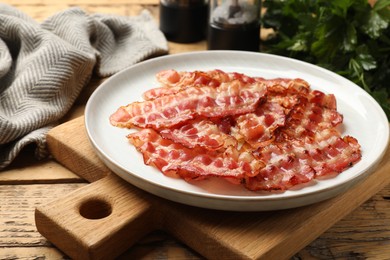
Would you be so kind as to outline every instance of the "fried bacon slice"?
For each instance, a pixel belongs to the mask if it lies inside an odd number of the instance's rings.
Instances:
[[[251,147],[256,148],[268,145],[270,143],[275,139],[274,131],[285,124],[286,117],[283,109],[278,103],[272,102],[266,102],[258,106],[255,112],[241,115],[236,118],[236,126],[235,137],[239,140],[245,140]]]
[[[231,115],[242,114],[254,111],[260,99],[264,97],[266,93],[266,85],[256,82],[252,84],[247,83],[245,84],[237,80],[227,83],[223,83],[217,88],[206,86],[201,88],[195,87],[191,87],[181,91],[174,95],[163,96],[150,101],[136,102],[121,107],[109,118],[112,125],[120,127],[150,127],[157,129],[168,128],[192,119],[199,115],[205,117],[222,117]]]
[[[315,178],[336,175],[347,169],[361,159],[360,146],[355,138],[348,136],[341,138],[336,129],[327,129],[315,134],[313,138],[309,137],[304,137],[300,139],[280,140],[260,149],[256,152],[255,156],[267,165],[255,177],[246,177],[245,182],[245,186],[250,190],[286,190],[296,185],[308,182]]]
[[[304,141],[298,142],[298,144],[294,144],[298,155],[301,159],[307,161],[315,171],[317,177],[338,174],[350,167],[361,159],[360,146],[356,139],[350,136],[341,137],[335,129],[326,129],[317,133],[313,138],[305,138]]]
[[[161,130],[160,133],[163,138],[169,139],[177,143],[179,143],[189,148],[202,147],[208,150],[214,150],[225,149],[230,146],[237,147],[237,140],[232,136],[226,133],[215,123],[210,120],[204,119],[198,119],[188,122],[180,127],[174,128],[170,128]]]
[[[309,84],[304,80],[298,78],[294,79],[287,79],[283,78],[271,79],[256,78],[256,80],[260,82],[264,82],[267,86],[267,101],[277,103],[283,107],[287,116],[293,108],[302,102],[302,100],[307,100],[311,92]]]
[[[167,95],[175,94],[187,88],[192,87],[204,87],[202,86],[216,87],[220,86],[220,84],[233,81],[238,80],[245,84],[251,84],[255,83],[255,79],[240,73],[226,73],[220,70],[184,72],[179,72],[175,70],[165,70],[156,74],[156,79],[161,85],[161,87],[151,89],[143,93],[143,98],[146,100],[150,100]]]
[[[296,185],[309,182],[315,178],[315,170],[303,160],[300,160],[294,152],[293,147],[286,143],[272,143],[267,146],[260,148],[258,152],[257,157],[260,161],[264,162],[266,166],[262,168],[259,174],[255,176],[249,176],[245,178],[244,184],[247,189],[254,191],[261,190],[265,190],[269,191],[274,190],[286,190]]]
[[[175,70],[165,70],[156,74],[156,79],[161,85],[161,87],[155,88],[148,90],[143,93],[143,98],[146,100],[150,100],[167,95],[175,94],[184,89],[189,87],[196,86],[201,86],[218,87],[223,81],[215,79],[210,73],[201,71],[187,72],[178,72]]]
[[[231,179],[242,179],[246,176],[255,176],[264,165],[261,161],[256,160],[252,154],[248,152],[239,152],[231,146],[223,152],[210,151],[202,148],[188,148],[171,140],[162,138],[159,133],[152,129],[147,128],[127,136],[128,140],[135,146],[137,150],[143,154],[144,163],[148,165],[153,165],[166,175],[171,176],[178,175],[186,180],[201,179],[212,176],[216,176]]]
[[[237,140],[243,140],[253,148],[257,148],[268,145],[270,143],[275,139],[274,132],[277,129],[285,125],[286,117],[292,109],[300,103],[301,103],[301,99],[307,99],[310,93],[309,83],[301,79],[286,79],[282,78],[272,79],[256,78],[256,81],[263,82],[267,85],[267,96],[264,103],[260,104],[253,113],[249,113],[236,117],[236,126],[233,132],[233,134]]]
[[[321,92],[317,91],[313,95],[312,93],[310,99],[301,99],[299,104],[294,107],[286,121],[286,125],[280,130],[290,137],[296,139],[307,136],[313,136],[317,132],[327,129],[331,129],[342,123],[343,119],[342,115],[336,111],[336,101],[334,95],[331,94],[327,95]],[[317,98],[321,95],[321,99]],[[327,106],[323,105],[327,103]]]

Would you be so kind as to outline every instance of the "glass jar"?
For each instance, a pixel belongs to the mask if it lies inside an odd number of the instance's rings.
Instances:
[[[213,50],[234,50],[259,51],[260,41],[260,34],[261,0],[211,0],[209,9],[208,30],[208,49]]]
[[[189,43],[204,40],[206,36],[208,11],[208,0],[160,0],[160,29],[169,41],[181,43]]]

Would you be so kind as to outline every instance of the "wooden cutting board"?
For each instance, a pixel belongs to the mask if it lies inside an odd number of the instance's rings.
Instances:
[[[61,198],[36,208],[35,219],[38,231],[60,249],[74,259],[112,259],[119,255],[149,232],[159,229],[168,232],[207,258],[212,259],[284,259],[289,258],[316,238],[334,224],[387,185],[390,181],[388,174],[390,167],[390,150],[387,151],[381,163],[375,171],[346,192],[334,198],[315,204],[299,208],[268,212],[229,212],[197,208],[176,203],[155,196],[132,186],[115,175],[101,162],[94,152],[88,140],[84,126],[84,118],[80,117],[57,127],[50,131],[47,138],[49,148],[55,159],[91,183]]]

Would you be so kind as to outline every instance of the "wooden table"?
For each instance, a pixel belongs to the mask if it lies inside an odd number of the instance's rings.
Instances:
[[[65,259],[69,258],[56,248],[37,231],[34,222],[34,208],[38,206],[88,184],[88,183],[53,160],[49,159],[38,162],[33,158],[33,148],[28,146],[12,165],[0,173],[0,259],[35,259],[39,258],[56,259]],[[390,185],[382,190],[303,249],[295,254],[294,259],[332,259],[336,258],[349,259],[390,259]],[[91,13],[97,12],[131,16],[138,14],[140,10],[146,8],[158,19],[159,12],[157,0],[149,0],[145,1],[137,0],[62,0],[58,1],[44,0],[5,0],[4,2],[16,7],[38,21],[42,21],[57,12],[73,6],[78,6]],[[203,257],[169,235],[162,232],[154,232],[141,240],[119,258],[124,259],[199,259]],[[84,106],[89,95],[104,79],[92,79],[70,112],[63,118],[64,122],[82,115],[84,110]],[[170,53],[177,53],[206,49],[206,43],[202,41],[194,44],[185,44],[169,43]]]

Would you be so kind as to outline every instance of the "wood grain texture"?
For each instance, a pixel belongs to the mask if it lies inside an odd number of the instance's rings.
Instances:
[[[72,259],[62,252],[40,234],[37,230],[35,223],[34,212],[36,207],[43,205],[72,192],[86,185],[86,183],[65,183],[65,184],[11,185],[0,185],[0,259]],[[169,235],[161,231],[157,231],[138,240],[134,246],[129,250],[123,253],[118,259],[201,259],[198,254]]]
[[[156,209],[150,212],[158,215],[149,216],[155,220],[151,223],[159,223],[153,229],[162,229],[171,234],[207,258],[242,259],[282,259],[291,257],[324,232],[342,218],[356,208],[389,183],[388,174],[390,167],[390,151],[388,151],[379,167],[376,171],[341,195],[326,201],[303,207],[294,209],[270,212],[244,213],[218,211],[201,209],[159,199],[147,200],[148,207]],[[74,130],[83,128],[84,118],[81,117],[53,129],[48,140],[52,153],[58,161],[71,168],[81,176],[89,178],[91,172],[95,174],[101,172],[101,163],[96,156],[89,158],[93,151],[91,144],[82,140],[87,138],[84,132]],[[104,194],[111,194],[117,200],[126,199],[124,195],[116,196],[114,192],[110,192],[110,187],[124,186],[123,190],[128,184],[117,181],[114,174],[106,175],[103,171],[101,180],[92,184],[94,188],[85,187],[83,193],[73,195],[72,199],[64,198],[52,203],[63,205],[63,209],[49,205],[43,211],[40,207],[36,210],[47,220],[53,220],[56,226],[49,226],[53,233],[44,235],[52,241],[58,239],[56,234],[66,235],[59,232],[66,227],[72,226],[69,222],[76,218],[69,216],[64,219],[52,217],[53,212],[59,216],[64,215],[77,199],[82,198],[98,189],[104,190]],[[136,189],[128,189],[130,197],[135,201],[144,201],[145,193]],[[131,224],[131,220],[122,215],[117,221],[127,221]],[[44,226],[47,222],[41,222],[39,218],[36,225]],[[57,245],[65,251],[71,253],[64,245]],[[83,238],[72,239],[73,245]],[[105,228],[106,235],[111,234],[110,228]],[[103,230],[100,239],[106,241]],[[68,158],[68,154],[75,154],[72,158]],[[130,237],[135,241],[141,237]],[[72,233],[78,233],[76,226]],[[104,184],[111,181],[111,186]],[[67,150],[65,154],[58,151]],[[89,230],[93,231],[95,227],[90,227]],[[81,244],[87,244],[90,242],[86,241]],[[86,163],[89,167],[82,167]],[[84,247],[83,251],[90,251]],[[144,209],[140,207],[141,214]],[[84,228],[88,229],[85,223]]]
[[[35,207],[42,204],[50,201],[85,185],[82,183],[69,183],[65,184],[6,185],[0,185],[0,259],[19,259],[24,257],[31,259],[41,256],[50,258],[52,256],[66,256],[54,249],[49,241],[43,238],[38,232],[35,225],[34,216]]]
[[[29,246],[31,247],[12,247],[0,248],[0,258],[5,260],[18,259],[49,259],[62,260],[66,260],[70,259],[70,258],[55,248],[53,247],[41,247],[37,246],[35,247]]]
[[[126,183],[114,175],[110,175],[83,188],[68,194],[63,198],[38,207],[35,212],[35,220],[38,231],[74,259],[107,259],[116,257],[127,249],[137,241],[155,228],[151,204],[150,203],[151,198],[146,194],[139,195],[139,191]]]
[[[62,162],[61,163],[73,172],[82,172],[84,179],[90,182],[96,181],[109,174],[109,170],[98,158],[95,152],[91,149],[84,149],[85,147],[89,147],[90,145],[88,138],[75,138],[75,136],[80,136],[87,137],[86,131],[84,125],[84,116],[65,123],[61,127],[57,127],[48,132],[47,138],[48,148],[51,154],[56,158],[61,158]],[[72,131],[75,135],[69,135],[68,131]],[[78,146],[78,150],[74,148]],[[81,165],[80,161],[84,162]],[[82,144],[78,143],[82,141]]]
[[[354,211],[337,223],[330,229],[298,253],[297,256],[302,259],[311,259],[308,257],[314,257],[317,259],[390,259],[390,187],[389,185],[368,200]]]
[[[110,2],[108,2],[104,0],[59,0],[55,1],[49,0],[6,0],[5,2],[9,3],[9,4],[17,6],[22,5],[37,5],[48,6],[61,4],[74,5],[86,5],[109,6],[125,4],[130,5],[137,4],[152,5],[156,5],[160,2],[157,0],[117,0]]]
[[[390,203],[389,199],[390,193],[390,186],[387,187],[371,198],[365,203],[347,216],[295,255],[292,259],[388,259],[390,247],[390,237],[388,233],[390,229]],[[34,225],[34,209],[38,206],[60,197],[86,185],[84,184],[46,184],[42,185],[16,185],[0,185],[0,259],[69,259],[69,257],[62,253],[43,237],[39,234]],[[172,236],[162,231],[152,233],[141,239],[132,247],[117,258],[119,259],[203,259],[200,255]]]
[[[33,153],[29,153],[25,150],[24,153],[18,157],[16,161],[5,171],[0,173],[0,185],[4,184],[5,185],[29,184],[48,183],[56,183],[60,182],[65,183],[85,182],[85,180],[76,175],[54,161],[49,159],[37,162],[34,158]]]
[[[126,0],[116,0],[110,3],[106,1],[102,0],[93,1],[85,0],[80,1],[76,0],[61,0],[57,1],[45,0],[40,1],[38,0],[7,0],[2,2],[13,6],[24,12],[36,21],[41,22],[58,12],[60,12],[72,7],[79,7],[87,13],[94,13],[111,14],[127,16],[131,16],[138,15],[141,10],[147,9],[156,17],[158,17],[158,1],[153,0],[147,1],[134,0],[130,1]]]

